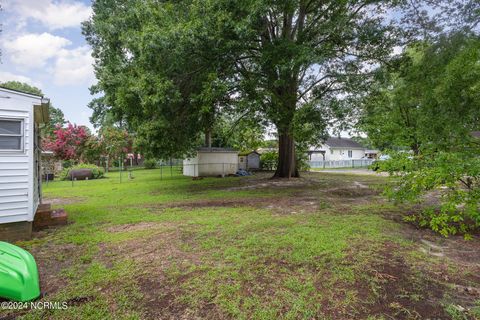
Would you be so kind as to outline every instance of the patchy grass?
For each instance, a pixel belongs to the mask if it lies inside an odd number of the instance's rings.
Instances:
[[[160,319],[197,318],[220,319],[416,319],[429,318],[477,319],[480,307],[478,239],[468,242],[460,238],[442,239],[429,232],[416,229],[398,219],[403,210],[384,201],[378,192],[385,178],[376,176],[320,173],[307,173],[302,179],[272,180],[264,173],[253,177],[193,180],[177,175],[164,174],[160,180],[160,170],[142,170],[134,173],[136,179],[119,181],[118,172],[110,174],[107,179],[78,182],[54,182],[44,187],[44,195],[56,206],[65,207],[71,222],[68,226],[39,232],[33,240],[19,243],[35,256],[40,269],[43,301],[66,301],[69,307],[65,310],[34,310],[13,314],[28,319],[100,319]]]

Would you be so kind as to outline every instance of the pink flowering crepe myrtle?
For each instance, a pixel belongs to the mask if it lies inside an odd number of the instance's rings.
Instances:
[[[43,146],[45,150],[53,151],[56,157],[63,160],[77,160],[81,157],[82,149],[90,135],[85,126],[78,126],[69,122],[66,128],[61,127],[61,125],[57,125],[54,131],[54,136],[44,139]]]

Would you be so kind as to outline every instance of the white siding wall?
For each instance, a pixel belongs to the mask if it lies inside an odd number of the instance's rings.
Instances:
[[[248,170],[249,169],[260,169],[260,155],[259,155],[256,153],[250,153],[247,157]]]
[[[319,152],[315,152],[310,155],[310,157],[309,161],[323,161],[324,159],[323,154]],[[327,152],[329,152],[328,150]]]
[[[0,118],[10,118],[23,120],[23,131],[24,137],[23,142],[24,150],[20,151],[0,151],[0,223],[4,223],[24,221],[33,221],[34,216],[38,203],[39,194],[34,189],[34,181],[36,178],[34,175],[33,128],[34,124],[33,111],[33,104],[40,104],[40,99],[0,90]]]
[[[238,153],[234,152],[198,152],[197,157],[184,160],[183,174],[187,176],[216,176],[224,174],[226,175],[231,174],[235,174],[238,169]]]
[[[247,156],[243,155],[244,156],[239,156],[238,159],[239,163],[238,164],[238,168],[240,169],[247,170]]]
[[[325,156],[325,160],[343,160],[360,159],[365,156],[365,149],[352,149],[344,148],[346,149],[336,148],[327,148],[326,151]],[[348,157],[348,151],[351,150],[352,152],[352,157]]]
[[[198,162],[198,157],[193,157],[195,158],[190,158],[183,160],[183,175],[187,176],[191,176],[193,177],[198,175],[198,170],[197,166]]]

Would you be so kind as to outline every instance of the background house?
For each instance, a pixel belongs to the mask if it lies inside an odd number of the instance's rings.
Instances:
[[[309,161],[324,161],[337,160],[355,160],[364,158],[366,154],[366,148],[357,142],[349,138],[329,137],[319,148],[312,148],[308,151]]]
[[[366,149],[365,152],[365,158],[372,159],[377,159],[380,152],[379,150],[373,149]]]
[[[250,170],[256,170],[260,169],[260,154],[256,151],[250,151],[252,152],[248,152],[240,153],[238,157],[238,167],[239,169]]]
[[[49,118],[48,111],[49,100],[39,96],[7,89],[0,88],[0,240],[14,240],[30,237],[32,225],[37,209],[41,202],[41,171],[40,124],[47,123]]]

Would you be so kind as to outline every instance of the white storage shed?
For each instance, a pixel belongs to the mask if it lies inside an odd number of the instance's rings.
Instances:
[[[15,225],[12,230],[17,233],[20,228],[18,223],[25,223],[21,228],[31,228],[31,223],[34,219],[35,213],[41,201],[41,165],[40,161],[41,153],[39,128],[41,124],[48,122],[49,117],[48,112],[49,100],[40,96],[8,89],[0,88],[0,237],[5,239],[8,232],[7,224]]]
[[[252,151],[250,152],[241,153],[240,152],[238,162],[239,160],[239,169],[250,170],[256,170],[260,169],[260,154],[256,151]]]
[[[193,158],[188,158],[183,161],[183,174],[186,176],[198,177],[207,176],[225,176],[231,174],[235,174],[238,169],[238,151],[226,148],[210,148],[198,148],[196,154]]]

